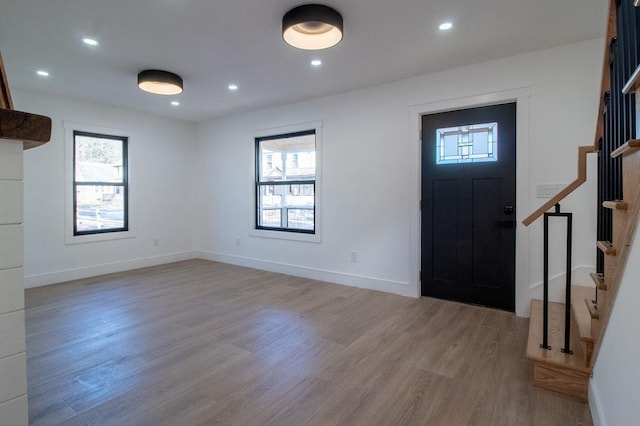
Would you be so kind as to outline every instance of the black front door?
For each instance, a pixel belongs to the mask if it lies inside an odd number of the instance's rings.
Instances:
[[[427,115],[422,117],[422,273],[422,295],[482,305],[511,311],[515,310],[515,228],[516,224],[515,205],[516,187],[515,183],[516,157],[516,104],[512,103]]]

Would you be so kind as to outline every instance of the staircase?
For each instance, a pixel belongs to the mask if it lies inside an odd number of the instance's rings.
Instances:
[[[604,257],[602,273],[591,273],[592,282],[570,287],[570,315],[563,303],[548,302],[548,331],[547,348],[543,347],[544,301],[532,299],[527,356],[534,364],[533,385],[587,400],[589,379],[608,324],[628,257],[640,211],[640,139],[630,139],[608,154],[622,169],[622,200],[603,200],[602,207],[610,212],[612,221],[612,232],[610,241],[598,241],[594,244]],[[610,0],[607,42],[603,64],[600,111],[607,111],[611,108],[609,102],[612,90],[619,91],[620,96],[636,93],[636,108],[640,113],[640,65],[622,88],[610,68],[617,41],[616,35],[619,28],[617,20],[621,15],[626,24],[634,21],[623,16],[625,10],[634,12],[631,0],[621,8],[616,0]],[[559,202],[584,182],[586,174],[586,155],[602,151],[602,139],[606,132],[604,114],[599,114],[594,146],[579,147],[578,179],[524,220],[522,224],[529,225],[544,214],[555,205],[559,212]],[[570,323],[569,348],[565,339],[567,316]],[[623,115],[632,116],[632,111],[624,110]],[[601,168],[599,178],[603,179]],[[639,123],[629,123],[637,127]]]
[[[594,361],[608,323],[626,262],[640,212],[640,140],[631,140],[612,153],[612,157],[622,157],[624,200],[614,200],[603,202],[604,207],[613,210],[613,242],[598,241],[596,245],[605,255],[605,271],[603,275],[595,273],[590,274],[593,282],[590,286],[572,286],[571,309],[572,322],[571,343],[572,354],[562,353],[564,334],[564,320],[565,304],[550,302],[549,307],[549,349],[541,349],[543,316],[543,302],[539,300],[532,300],[527,355],[534,363],[534,384],[538,386],[587,400],[588,383]]]

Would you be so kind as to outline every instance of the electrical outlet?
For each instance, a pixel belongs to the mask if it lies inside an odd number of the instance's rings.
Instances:
[[[235,246],[238,247],[240,246],[240,238],[236,238],[235,241]]]
[[[160,244],[159,239],[155,238],[153,240],[153,245],[154,247],[158,247]]]
[[[358,261],[358,253],[355,251],[351,251],[350,255],[350,259],[352,263],[357,263]]]

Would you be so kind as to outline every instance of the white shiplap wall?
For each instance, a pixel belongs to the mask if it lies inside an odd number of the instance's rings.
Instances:
[[[0,424],[21,426],[28,424],[26,372],[23,270],[24,251],[23,234],[23,142],[0,139]]]

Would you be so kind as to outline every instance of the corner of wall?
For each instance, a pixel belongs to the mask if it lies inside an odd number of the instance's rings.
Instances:
[[[607,422],[606,422],[602,408],[601,402],[596,383],[592,377],[589,382],[588,402],[594,424],[594,426],[607,426]]]
[[[247,257],[207,251],[199,251],[196,256],[201,259],[219,262],[295,276],[353,287],[361,288],[395,294],[407,297],[417,297],[414,287],[408,283],[388,280],[352,274],[302,266]]]

